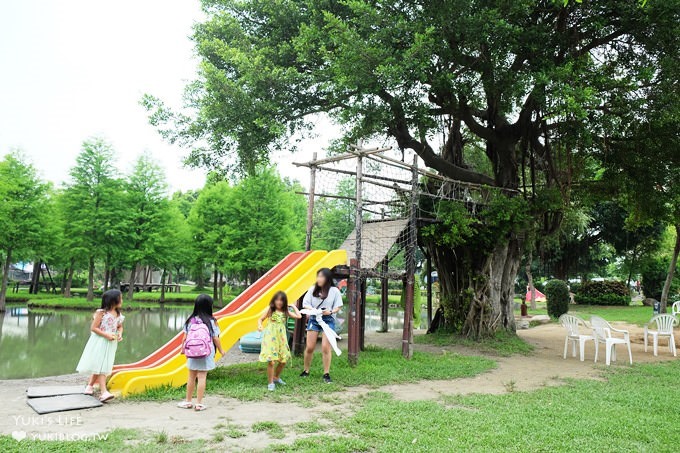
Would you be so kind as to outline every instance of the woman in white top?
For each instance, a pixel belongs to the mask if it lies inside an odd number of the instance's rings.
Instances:
[[[318,309],[322,311],[322,320],[333,329],[335,328],[335,315],[340,311],[343,304],[341,293],[337,287],[335,287],[330,269],[326,268],[322,268],[317,273],[316,284],[308,290],[303,299],[303,308]],[[302,377],[308,377],[318,337],[322,329],[315,317],[309,317],[306,329],[307,333],[306,338],[306,347],[304,355],[304,369],[300,375]],[[323,380],[327,383],[332,383],[329,373],[331,362],[331,346],[325,335],[322,335],[322,355],[324,371]]]

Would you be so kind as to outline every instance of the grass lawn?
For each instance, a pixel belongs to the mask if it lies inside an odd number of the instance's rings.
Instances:
[[[640,451],[675,452],[680,444],[680,413],[672,401],[680,401],[680,386],[673,384],[680,373],[680,361],[653,365],[637,365],[631,368],[607,370],[608,382],[588,380],[571,381],[567,385],[547,388],[531,392],[517,392],[500,395],[447,396],[441,401],[400,402],[383,393],[374,393],[363,402],[360,410],[351,417],[338,416],[336,422],[345,433],[345,437],[315,436],[296,441],[293,445],[273,446],[274,451],[344,452],[365,451],[561,451]]]
[[[359,364],[354,368],[350,367],[345,357],[335,358],[332,368],[333,385],[321,384],[320,357],[317,357],[310,378],[301,378],[297,376],[302,367],[302,360],[296,356],[284,372],[282,377],[293,385],[283,387],[273,394],[267,391],[266,365],[259,363],[238,364],[218,368],[208,374],[207,394],[218,394],[247,401],[265,399],[274,401],[319,394],[319,387],[323,385],[324,393],[341,391],[346,387],[365,385],[375,386],[423,380],[448,379],[473,376],[493,368],[496,364],[491,360],[480,357],[463,356],[458,354],[433,354],[416,352],[411,360],[407,361],[402,358],[400,351],[368,348],[360,354]],[[184,388],[163,387],[129,397],[138,400],[174,400],[182,398],[185,392]],[[332,401],[338,398],[322,394],[319,398],[328,398]]]
[[[75,296],[68,298],[64,297],[60,294],[51,294],[42,292],[37,294],[28,294],[27,290],[23,290],[18,293],[12,294],[8,294],[7,302],[10,304],[25,304],[32,308],[57,309],[73,309],[77,310],[84,309],[90,310],[99,307],[101,296],[96,296],[92,302],[88,302],[83,295]],[[160,296],[160,292],[140,292],[135,294],[133,301],[124,301],[124,309],[137,309],[158,308],[160,303],[159,300]],[[192,305],[199,292],[191,291],[193,292],[175,293],[166,293],[165,307],[186,307]],[[231,302],[236,296],[224,294],[225,305]],[[222,306],[216,303],[216,307],[219,308]]]
[[[379,294],[376,294],[372,295],[367,295],[366,298],[366,303],[369,304],[379,305],[381,299]],[[401,302],[401,297],[398,295],[388,295],[388,302],[391,304],[395,304],[399,305]]]
[[[25,304],[30,308],[47,309],[60,309],[83,310],[93,310],[99,307],[101,302],[98,298],[89,303],[84,297],[76,297],[70,298],[58,297],[56,298],[31,300]],[[123,301],[123,311],[128,310],[155,308],[159,308],[160,304],[157,302],[131,301]],[[176,302],[169,301],[163,305],[167,308],[176,307],[187,307],[187,304],[183,304]]]
[[[569,313],[574,314],[586,319],[593,315],[599,316],[609,321],[620,321],[632,324],[636,324],[641,326],[648,322],[653,317],[653,308],[640,305],[622,306],[605,306],[571,305]]]
[[[149,453],[161,451],[186,452],[204,451],[206,447],[206,441],[195,441],[189,442],[178,437],[169,436],[161,432],[151,437],[145,436],[133,429],[117,429],[86,440],[45,440],[26,438],[19,443],[9,436],[0,436],[0,452],[53,452],[76,453],[109,452],[127,452],[131,451]]]
[[[485,353],[506,357],[516,354],[527,354],[533,351],[533,346],[527,343],[518,336],[501,333],[499,333],[494,337],[484,338],[479,341],[475,341],[455,334],[441,333],[437,332],[432,334],[419,335],[414,337],[416,343],[426,344],[430,344],[438,346],[448,346],[455,345],[464,346]]]
[[[593,315],[599,316],[609,321],[619,321],[642,326],[650,320],[653,314],[652,307],[643,306],[639,304],[627,306],[607,306],[585,305],[569,305],[569,313],[579,316],[587,320]],[[539,302],[536,310],[528,310],[529,315],[547,314],[547,311],[545,302]],[[520,312],[519,309],[514,311],[518,316]],[[516,301],[520,302],[522,301],[516,298]]]
[[[680,386],[674,385],[680,372],[680,360],[605,370],[606,381],[586,380],[570,380],[564,385],[527,392],[509,392],[503,395],[444,396],[438,401],[402,402],[385,393],[373,392],[352,401],[356,411],[352,414],[329,412],[315,421],[286,426],[271,422],[256,422],[248,429],[252,432],[266,432],[272,440],[271,451],[339,452],[387,451],[441,452],[460,451],[551,451],[556,452],[589,451],[625,452],[634,451],[675,452],[680,444],[680,413],[672,403],[680,400]],[[190,451],[221,450],[220,442],[227,437],[235,438],[246,436],[245,431],[217,425],[212,440],[189,442],[161,431],[152,435],[144,435],[134,430],[113,430],[106,440],[45,442],[26,439],[18,443],[9,436],[0,436],[0,452],[15,452],[166,451]],[[379,357],[391,363],[393,359],[385,357],[386,351],[371,351],[366,353],[364,372],[373,371],[381,378],[393,379],[376,368],[373,359]],[[283,430],[305,433],[311,437],[300,438],[291,445],[275,443]],[[235,373],[230,379],[240,381],[233,386],[250,385],[245,376]],[[292,400],[292,394],[282,392],[281,398]],[[296,383],[305,392],[312,387]],[[426,362],[413,368],[422,372]],[[482,368],[486,362],[482,361],[472,368]],[[333,429],[334,435],[318,434]]]

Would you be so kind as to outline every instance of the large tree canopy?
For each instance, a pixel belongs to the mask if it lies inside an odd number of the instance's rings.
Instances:
[[[511,289],[528,227],[535,225],[545,234],[558,230],[573,180],[589,176],[586,164],[601,157],[611,131],[630,111],[645,107],[648,91],[667,75],[658,69],[678,42],[679,0],[644,2],[633,0],[562,1],[448,0],[433,1],[301,0],[203,0],[207,21],[197,25],[194,38],[202,62],[198,80],[187,87],[187,113],[169,112],[158,99],[146,97],[143,102],[151,111],[151,120],[171,140],[192,146],[189,163],[222,169],[238,167],[249,172],[268,159],[270,150],[286,145],[289,138],[308,129],[317,114],[327,114],[345,127],[345,141],[387,137],[418,154],[428,167],[456,180],[505,188],[504,197],[521,193],[531,204],[511,203],[513,214],[499,212],[504,203],[493,204],[483,220],[489,224],[471,225],[483,237],[465,242],[444,240],[447,230],[433,231],[429,245],[440,273],[445,299],[454,299],[453,312],[468,313],[463,329],[467,334],[514,327]],[[481,147],[486,162],[468,157]],[[537,222],[526,222],[525,213],[533,214]]]

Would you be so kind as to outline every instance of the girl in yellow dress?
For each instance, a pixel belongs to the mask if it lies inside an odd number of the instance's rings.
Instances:
[[[282,291],[278,291],[273,297],[269,306],[258,321],[258,331],[263,332],[261,342],[261,352],[259,358],[260,362],[267,362],[268,386],[268,391],[275,391],[276,384],[285,385],[285,383],[280,377],[282,371],[286,364],[291,358],[286,329],[286,321],[289,316],[299,320],[302,316],[295,305],[289,306],[286,293]],[[267,318],[269,322],[263,329],[263,323]]]

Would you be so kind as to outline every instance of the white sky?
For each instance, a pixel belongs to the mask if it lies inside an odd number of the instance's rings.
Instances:
[[[127,172],[135,158],[144,151],[150,152],[165,170],[172,190],[198,188],[205,182],[204,171],[184,168],[181,161],[187,150],[165,143],[147,120],[147,114],[138,103],[144,93],[153,94],[175,108],[181,105],[181,94],[186,83],[195,77],[197,63],[190,38],[192,25],[203,18],[198,0],[121,0],[105,2],[89,0],[0,0],[0,155],[17,148],[29,157],[44,178],[59,184],[65,180],[84,139],[94,135],[103,137],[112,143],[119,159],[118,168]],[[307,174],[289,164],[294,160],[307,161],[315,149],[323,156],[322,149],[339,129],[323,121],[316,140],[305,141],[298,155],[280,154],[273,157],[283,175],[294,177],[307,185]]]

